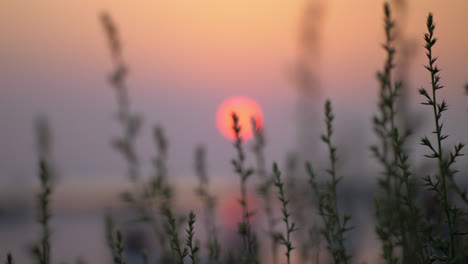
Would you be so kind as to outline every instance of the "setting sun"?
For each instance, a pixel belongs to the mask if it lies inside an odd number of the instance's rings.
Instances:
[[[244,141],[252,138],[253,134],[252,129],[251,118],[253,118],[260,129],[263,125],[263,114],[260,106],[252,99],[247,97],[239,96],[235,97],[231,97],[223,101],[218,108],[216,116],[216,123],[219,130],[222,135],[228,139],[233,140],[235,139],[233,128],[232,112],[238,115],[241,128],[241,132],[240,133]]]

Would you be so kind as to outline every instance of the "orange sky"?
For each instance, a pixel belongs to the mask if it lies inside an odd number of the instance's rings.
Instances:
[[[210,82],[219,86],[226,86],[225,82],[233,82],[240,93],[251,90],[249,86],[256,85],[258,93],[271,89],[268,82],[262,80],[274,78],[284,82],[289,66],[295,59],[298,20],[303,0],[250,0],[228,1],[200,0],[128,1],[102,0],[72,1],[50,0],[45,1],[7,0],[0,3],[0,33],[2,37],[2,50],[0,54],[4,65],[13,64],[18,61],[57,70],[68,64],[73,64],[78,68],[94,70],[106,70],[108,53],[96,17],[101,10],[109,10],[120,27],[126,48],[125,53],[134,70],[135,78],[150,79],[157,73],[169,79],[181,76],[190,81],[202,83]],[[369,0],[327,0],[322,56],[322,62],[325,82],[330,82],[329,89],[338,92],[349,90],[334,83],[332,76],[338,74],[358,84],[362,76],[370,76],[381,63],[382,53],[378,44],[382,38],[382,22],[381,1]],[[409,7],[411,15],[408,24],[408,33],[419,39],[424,30],[424,18],[429,10],[434,11],[438,26],[438,36],[442,40],[438,49],[441,59],[450,68],[467,65],[468,51],[468,37],[462,32],[468,22],[463,10],[468,10],[468,2],[463,0],[440,1],[432,0],[412,0]],[[360,90],[364,84],[354,88]],[[275,92],[285,92],[276,88]]]

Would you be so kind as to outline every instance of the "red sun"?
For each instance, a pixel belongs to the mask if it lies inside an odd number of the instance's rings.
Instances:
[[[223,136],[230,140],[235,140],[235,134],[233,128],[233,124],[232,113],[236,113],[239,118],[239,123],[241,127],[240,135],[241,135],[243,140],[247,140],[253,137],[252,125],[251,121],[252,117],[255,120],[257,127],[261,129],[263,125],[263,114],[260,106],[254,100],[247,97],[239,96],[231,97],[223,101],[218,108],[216,116],[216,122],[218,129]]]

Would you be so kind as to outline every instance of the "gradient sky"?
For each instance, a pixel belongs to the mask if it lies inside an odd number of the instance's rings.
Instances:
[[[123,159],[110,148],[111,137],[121,134],[115,118],[116,105],[114,92],[107,81],[112,66],[108,44],[98,18],[101,11],[108,11],[118,25],[124,48],[124,55],[130,67],[129,84],[133,110],[144,115],[144,130],[138,142],[139,153],[145,167],[145,174],[150,174],[154,145],[151,139],[151,129],[155,123],[163,126],[169,139],[169,168],[172,182],[189,184],[177,184],[179,203],[193,208],[200,204],[192,198],[194,145],[206,144],[210,176],[215,182],[215,190],[221,197],[221,214],[229,216],[238,195],[230,160],[235,154],[233,147],[217,130],[215,122],[216,110],[223,100],[231,96],[249,96],[260,104],[264,112],[268,162],[275,159],[284,166],[285,154],[299,149],[297,106],[299,97],[292,78],[292,71],[299,54],[299,27],[305,0],[52,0],[0,0],[0,208],[24,204],[17,201],[27,199],[31,204],[37,189],[37,169],[33,122],[38,115],[46,115],[51,122],[54,138],[54,159],[60,174],[59,186],[54,194],[54,206],[61,207],[62,217],[54,226],[54,249],[58,256],[85,255],[99,264],[107,261],[101,240],[101,215],[104,207],[112,206],[117,200],[116,192],[128,187]],[[376,141],[372,135],[371,116],[376,110],[378,84],[374,74],[383,66],[385,55],[381,47],[383,40],[383,0],[310,0],[324,3],[320,56],[313,63],[318,69],[321,91],[311,109],[321,111],[324,98],[331,98],[334,104],[339,163],[338,169],[346,181],[363,185],[362,177],[367,177],[369,186],[374,184],[380,169],[370,163],[369,146]],[[426,108],[416,103],[422,100],[417,94],[417,88],[429,86],[429,76],[423,67],[426,62],[422,46],[427,12],[433,11],[437,25],[436,34],[440,41],[434,51],[440,58],[442,82],[446,87],[441,93],[450,105],[445,125],[454,141],[467,136],[468,99],[462,87],[468,82],[468,0],[408,0],[408,18],[403,31],[415,48],[415,54],[408,72],[412,109],[425,124],[419,133],[430,134],[430,119]],[[8,243],[0,244],[0,252],[17,248],[16,256],[24,253],[24,246],[35,239],[35,225],[0,225]],[[67,215],[67,210],[78,211],[92,210],[96,218],[89,222],[78,217]],[[379,245],[373,239],[359,242],[366,249]],[[312,122],[315,130],[323,131],[322,117],[319,121]],[[416,154],[424,149],[417,144],[418,134],[412,143]],[[356,213],[357,221],[364,219],[369,212]],[[77,232],[72,242],[67,240],[70,230]],[[314,159],[319,169],[327,164]],[[31,215],[21,221],[34,221]]]
[[[251,96],[263,107],[268,141],[269,159],[284,160],[284,155],[296,147],[296,132],[295,104],[297,97],[290,72],[296,58],[299,20],[304,2],[297,0],[240,0],[236,1],[194,0],[123,1],[107,0],[62,1],[3,0],[0,4],[0,156],[1,180],[9,186],[23,186],[25,181],[35,177],[35,158],[32,120],[39,114],[47,115],[52,123],[55,140],[55,159],[65,182],[113,179],[117,182],[124,180],[124,166],[120,157],[109,147],[110,137],[120,134],[114,118],[116,107],[113,91],[106,81],[112,67],[107,43],[97,17],[102,10],[108,10],[119,27],[124,46],[124,54],[130,67],[129,85],[134,110],[145,116],[145,130],[139,142],[141,157],[148,167],[153,151],[149,129],[156,123],[163,125],[170,139],[170,164],[173,174],[191,178],[193,147],[199,143],[207,143],[211,175],[231,175],[229,160],[234,154],[232,147],[217,131],[214,120],[217,107],[227,97],[237,95]],[[328,0],[324,6],[325,11],[320,66],[322,93],[317,102],[321,105],[325,97],[330,97],[336,105],[336,124],[339,141],[348,142],[350,137],[361,143],[364,153],[371,142],[366,137],[371,132],[370,117],[375,108],[377,86],[374,73],[383,66],[384,53],[379,45],[383,41],[382,0]],[[456,117],[467,110],[462,87],[468,80],[468,35],[466,31],[468,24],[468,0],[412,0],[408,8],[409,17],[405,31],[418,48],[411,70],[411,88],[415,98],[418,87],[428,84],[428,76],[422,66],[425,62],[422,39],[427,12],[434,11],[440,45],[436,46],[436,54],[440,56],[443,82],[448,88],[445,93]],[[460,116],[455,136],[466,135],[466,117]],[[344,129],[351,126],[366,128],[363,132]]]

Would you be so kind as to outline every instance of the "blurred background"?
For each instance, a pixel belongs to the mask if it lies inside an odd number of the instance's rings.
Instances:
[[[297,170],[297,177],[302,177],[303,162],[310,159],[321,173],[327,165],[325,152],[319,141],[319,134],[324,130],[322,111],[324,99],[330,98],[334,106],[340,174],[344,177],[343,194],[347,198],[345,208],[353,214],[356,235],[350,235],[360,243],[352,247],[356,262],[374,260],[379,255],[372,223],[373,191],[381,170],[372,158],[369,146],[377,141],[372,132],[371,118],[377,110],[378,83],[375,75],[384,65],[383,1],[367,0],[241,0],[235,1],[189,0],[125,1],[108,0],[58,1],[2,0],[0,5],[0,252],[13,251],[19,263],[29,260],[27,247],[38,237],[35,221],[35,196],[38,190],[36,149],[33,125],[37,116],[46,116],[50,122],[53,136],[53,159],[58,175],[53,201],[53,255],[57,263],[83,257],[91,263],[102,263],[110,261],[104,240],[103,217],[105,211],[123,207],[117,195],[129,186],[125,163],[110,145],[111,139],[119,134],[120,128],[115,119],[116,107],[115,94],[108,81],[113,68],[107,39],[99,20],[99,14],[105,10],[112,16],[119,30],[125,59],[129,68],[128,87],[133,111],[144,116],[144,124],[137,145],[144,173],[150,175],[152,158],[155,154],[151,128],[156,124],[163,127],[169,142],[169,180],[176,190],[176,203],[183,210],[200,208],[201,204],[192,193],[197,181],[194,171],[194,148],[202,143],[206,148],[207,166],[213,190],[219,197],[218,222],[226,237],[235,236],[235,209],[238,196],[238,177],[233,172],[230,160],[236,156],[231,142],[222,136],[216,125],[216,111],[223,101],[232,96],[247,96],[256,101],[263,110],[267,166],[275,159],[288,172]],[[417,93],[418,88],[429,86],[429,76],[423,66],[426,62],[423,46],[426,13],[434,12],[439,41],[436,47],[443,83],[447,88],[441,92],[451,106],[446,115],[446,126],[453,141],[463,139],[468,133],[464,85],[468,80],[467,0],[438,1],[434,0],[392,0],[392,5],[397,25],[397,77],[405,81],[401,110],[403,124],[414,129],[415,134],[409,141],[413,154],[423,154],[424,148],[418,145],[419,136],[430,133],[430,112],[418,103],[423,100]],[[248,160],[252,165],[251,141],[246,141]]]

